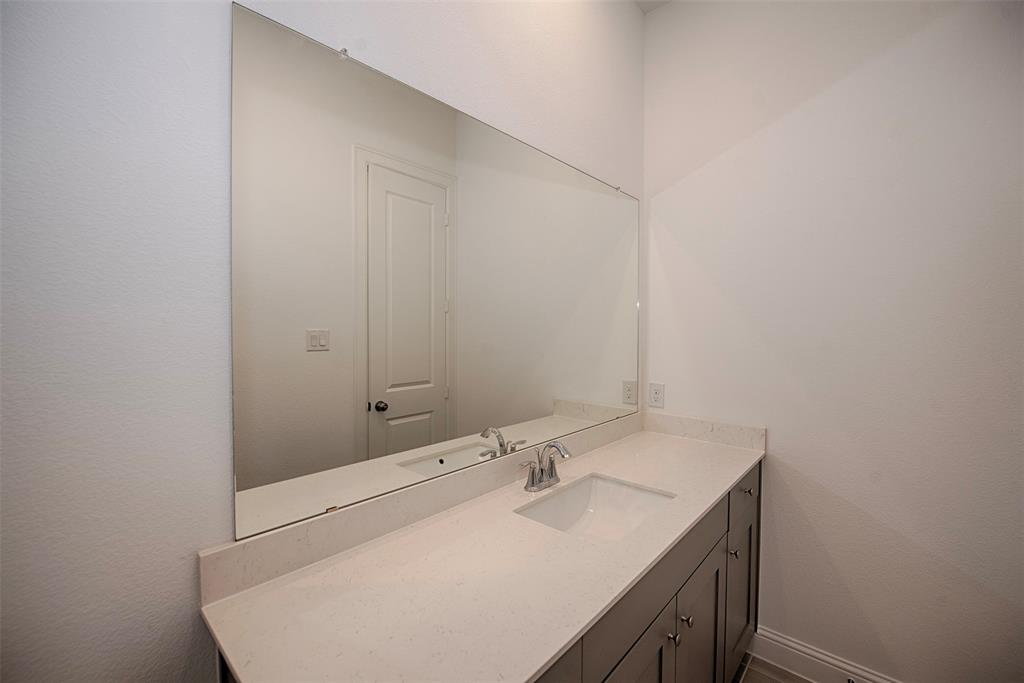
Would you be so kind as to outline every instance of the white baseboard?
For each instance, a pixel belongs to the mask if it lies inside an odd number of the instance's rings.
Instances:
[[[816,683],[847,683],[851,680],[855,683],[902,683],[897,680],[815,647],[768,628],[758,627],[749,649],[752,654],[764,660]]]

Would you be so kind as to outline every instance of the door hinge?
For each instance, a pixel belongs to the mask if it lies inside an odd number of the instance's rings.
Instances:
[[[446,401],[447,400],[449,399],[450,391],[448,386],[447,385],[444,389],[443,393],[443,397]]]
[[[450,223],[450,213],[446,211],[444,214],[444,225],[445,227],[449,227]]]
[[[449,313],[449,300],[445,298],[443,305],[443,311],[445,314]]]

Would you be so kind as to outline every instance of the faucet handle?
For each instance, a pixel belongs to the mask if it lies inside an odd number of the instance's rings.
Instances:
[[[520,463],[519,468],[528,467],[528,473],[526,483],[524,489],[529,492],[534,492],[539,490],[540,469],[537,462],[527,461]]]
[[[520,446],[525,445],[528,441],[525,439],[521,439],[512,442],[508,444],[509,452],[512,453],[516,452]]]
[[[553,454],[548,456],[547,462],[542,473],[543,479],[552,483],[552,485],[561,482],[557,472],[556,459]]]

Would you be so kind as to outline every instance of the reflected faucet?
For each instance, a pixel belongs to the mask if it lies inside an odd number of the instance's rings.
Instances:
[[[487,438],[493,435],[497,438],[498,444],[498,449],[500,454],[503,455],[507,454],[507,444],[500,430],[494,427],[487,427],[479,434],[483,438]]]
[[[498,452],[501,456],[518,451],[519,446],[526,444],[526,440],[519,440],[507,443],[504,437],[499,429],[495,427],[487,427],[480,433],[480,437],[487,438],[491,436],[495,436],[498,442]]]

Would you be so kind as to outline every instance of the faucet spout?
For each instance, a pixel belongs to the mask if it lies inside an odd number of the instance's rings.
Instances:
[[[500,430],[494,427],[487,427],[479,434],[483,438],[487,438],[491,436],[495,436],[498,442],[499,450],[499,455],[506,455],[509,453],[508,446]]]
[[[541,452],[542,458],[550,450],[554,450],[564,459],[568,459],[572,455],[568,448],[559,441],[555,440],[546,444]]]

